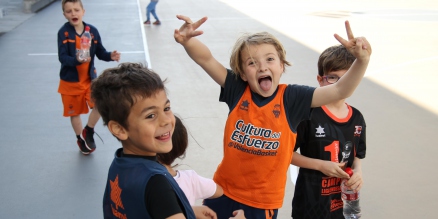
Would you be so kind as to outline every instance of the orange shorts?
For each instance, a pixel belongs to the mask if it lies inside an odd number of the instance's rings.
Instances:
[[[76,116],[82,114],[87,114],[89,111],[89,107],[91,110],[94,106],[94,102],[91,99],[91,93],[89,89],[86,93],[79,95],[67,95],[61,94],[62,102],[63,102],[64,110],[63,116],[67,117]]]

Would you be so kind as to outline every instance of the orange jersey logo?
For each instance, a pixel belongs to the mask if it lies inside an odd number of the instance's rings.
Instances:
[[[121,198],[122,189],[119,187],[119,183],[118,174],[113,182],[110,180],[111,191],[110,194],[111,200],[115,205],[115,209],[113,205],[111,205],[113,215],[118,218],[122,219],[126,219],[127,218],[126,214],[121,214],[123,213],[119,212],[119,206],[121,209],[125,209],[124,208]]]

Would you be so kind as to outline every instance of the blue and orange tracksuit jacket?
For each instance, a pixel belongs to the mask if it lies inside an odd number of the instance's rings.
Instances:
[[[76,47],[76,32],[74,27],[67,21],[58,31],[58,57],[61,64],[60,75],[61,80],[72,82],[79,82],[79,75],[77,71],[76,66],[82,64],[77,60],[76,55],[77,50]],[[98,30],[93,26],[84,22],[84,26],[90,26],[90,33],[92,37],[92,42],[90,50],[90,54],[91,60],[89,64],[89,74],[92,81],[97,76],[96,71],[94,65],[94,56],[96,55],[100,60],[107,61],[111,61],[111,52],[106,51],[102,44],[100,36]]]

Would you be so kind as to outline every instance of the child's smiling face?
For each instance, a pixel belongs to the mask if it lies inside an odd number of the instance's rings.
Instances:
[[[252,45],[246,48],[248,49],[243,49],[241,53],[243,75],[242,73],[241,78],[245,81],[247,81],[252,91],[264,97],[268,97],[272,95],[276,90],[279,84],[280,78],[284,70],[284,65],[281,61],[279,57],[278,52],[273,45],[264,43],[266,44]]]
[[[172,148],[172,136],[175,125],[175,117],[170,107],[170,103],[164,90],[162,90],[152,96],[147,98],[137,98],[136,103],[132,106],[131,111],[127,119],[128,124],[128,128],[124,130],[124,136],[118,136],[123,142],[124,153],[148,156],[154,156],[158,153],[168,153]]]
[[[82,6],[80,2],[66,2],[64,5],[63,9],[63,13],[65,17],[70,23],[71,25],[76,26],[82,24],[82,18],[84,15],[85,11]]]

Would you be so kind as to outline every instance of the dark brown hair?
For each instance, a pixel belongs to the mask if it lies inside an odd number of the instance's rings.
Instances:
[[[346,70],[349,69],[355,60],[355,57],[342,45],[336,45],[328,48],[323,51],[319,57],[317,67],[318,65],[318,72],[319,76],[323,76],[328,73],[334,71],[342,70]]]
[[[172,144],[173,146],[170,152],[167,153],[157,154],[157,158],[158,162],[159,162],[166,165],[171,166],[175,159],[179,158],[183,159],[185,157],[185,153],[188,146],[188,133],[186,128],[179,117],[175,115],[175,126],[174,131],[172,137]]]
[[[81,7],[83,8],[83,5],[81,0],[62,0],[62,9],[64,12],[64,7],[67,2],[75,3],[79,2],[77,3],[80,3]]]
[[[102,74],[92,82],[91,89],[92,90],[91,95],[96,107],[102,118],[104,126],[111,120],[115,121],[127,130],[129,125],[127,119],[133,106],[139,98],[148,98],[165,89],[164,83],[158,74],[139,63],[122,63],[117,67],[105,69]]]

